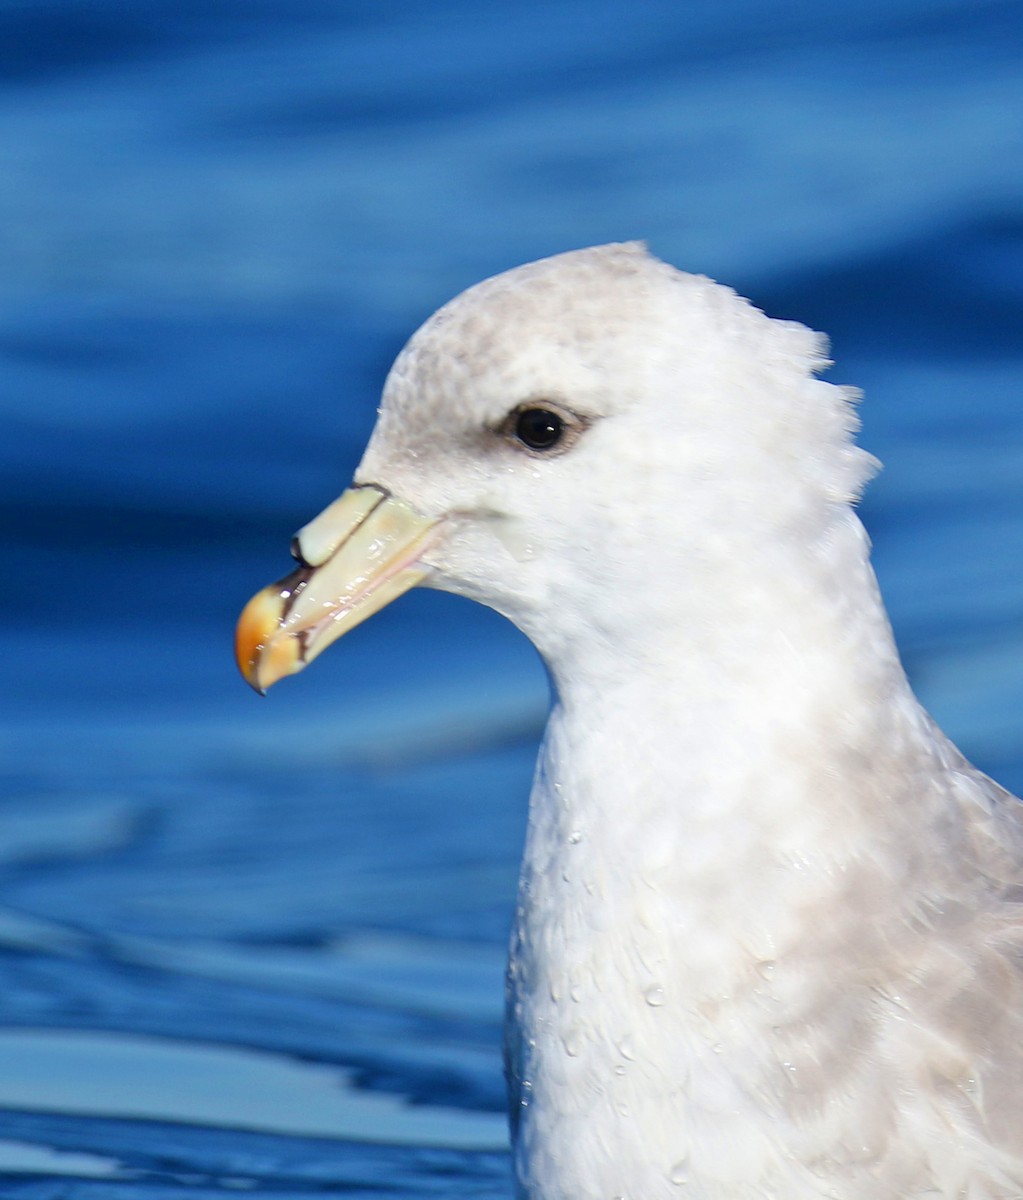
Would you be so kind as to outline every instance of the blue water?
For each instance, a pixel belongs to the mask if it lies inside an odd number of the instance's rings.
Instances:
[[[0,328],[4,590],[0,829],[0,1195],[30,1198],[294,1197],[318,1190],[370,1197],[509,1197],[499,1056],[502,960],[532,762],[545,704],[545,680],[530,647],[492,614],[451,597],[415,592],[353,634],[312,670],[260,702],[238,681],[229,657],[232,621],[251,591],[286,570],[288,536],[344,487],[370,429],[383,371],[406,336],[442,300],[486,274],[561,249],[639,235],[666,259],[730,282],[775,315],[801,319],[833,335],[836,380],[865,388],[863,442],[888,463],[863,506],[899,642],[919,693],[971,758],[1018,791],[1023,782],[1023,4],[982,0],[864,2],[526,0],[518,5],[312,0],[25,0],[0,8]]]

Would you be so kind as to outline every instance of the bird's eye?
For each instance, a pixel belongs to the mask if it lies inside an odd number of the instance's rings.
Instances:
[[[541,455],[556,456],[573,446],[576,440],[592,423],[593,417],[581,415],[558,403],[545,397],[523,402],[509,412],[501,423],[492,430],[505,441],[520,449],[525,448],[534,457]]]
[[[544,407],[532,407],[521,410],[516,416],[514,426],[514,436],[531,450],[542,451],[553,449],[562,439],[566,430],[565,420],[558,414]]]

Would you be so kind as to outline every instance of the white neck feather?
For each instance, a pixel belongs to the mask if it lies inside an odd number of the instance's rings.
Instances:
[[[704,594],[682,623],[643,621],[628,646],[565,640],[551,663],[556,695],[532,799],[510,976],[512,1089],[534,1106],[528,1170],[551,1181],[527,1194],[548,1200],[612,1195],[586,1189],[585,1155],[602,1164],[601,1188],[622,1164],[624,1195],[671,1196],[673,1162],[689,1162],[682,1131],[702,1128],[708,1104],[731,1106],[730,1121],[715,1118],[720,1135],[744,1146],[746,1178],[767,1177],[778,1168],[773,1147],[784,1144],[784,1107],[750,1108],[748,1095],[784,1076],[775,1034],[798,1016],[811,1024],[840,1013],[850,980],[869,973],[887,923],[909,915],[917,899],[912,877],[920,856],[913,852],[939,825],[940,799],[914,786],[941,746],[905,682],[867,557],[867,536],[850,510],[810,557],[769,582],[762,596]],[[597,1144],[586,1147],[593,1114],[577,1099],[590,1093],[615,1098],[646,1126],[633,1152],[620,1122],[613,1162]],[[579,1144],[579,1159],[569,1167],[546,1161],[537,1146]],[[649,1190],[635,1189],[654,1144],[665,1158],[650,1166]],[[733,588],[764,568],[762,563],[735,564]],[[820,1054],[834,1053],[842,1022],[821,1035]],[[724,1162],[710,1135],[691,1153]],[[891,794],[891,778],[906,779],[904,794]],[[521,1082],[537,1075],[536,1092]]]

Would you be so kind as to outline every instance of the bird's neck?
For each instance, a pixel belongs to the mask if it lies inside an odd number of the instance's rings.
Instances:
[[[619,755],[627,753],[626,732],[642,736],[639,723],[673,731],[672,759],[698,770],[706,758],[730,748],[737,762],[783,753],[786,729],[805,746],[812,737],[815,750],[876,746],[878,716],[909,693],[869,558],[869,541],[855,513],[844,507],[836,519],[809,539],[730,538],[727,558],[673,563],[666,555],[649,579],[607,589],[615,608],[604,611],[596,597],[576,638],[570,632],[547,659],[557,699],[567,721],[584,720],[594,733],[619,742]],[[629,592],[624,613],[619,596]]]
[[[564,648],[551,667],[556,693],[532,806],[526,875],[589,873],[583,887],[596,899],[633,907],[639,895],[668,897],[711,927],[740,929],[770,959],[797,909],[805,921],[807,904],[843,884],[843,872],[870,863],[875,848],[885,861],[926,825],[912,795],[894,795],[890,779],[913,778],[921,757],[933,753],[926,720],[907,687],[868,560],[866,536],[852,515],[827,543],[797,561],[772,563],[773,578],[757,578],[765,563],[737,564],[723,591],[682,599],[683,620],[645,615],[646,636]]]

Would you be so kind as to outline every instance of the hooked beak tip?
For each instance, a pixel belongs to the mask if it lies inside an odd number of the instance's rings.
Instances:
[[[258,694],[265,696],[267,691],[264,666],[268,644],[279,627],[282,610],[279,585],[271,585],[255,595],[245,607],[237,623],[235,638],[235,658],[238,669],[246,683]]]
[[[289,576],[253,595],[238,620],[234,652],[240,673],[252,689],[262,695],[282,677],[299,672],[329,644],[429,575],[419,558],[439,528],[439,519],[427,518],[373,484],[351,488],[295,536],[291,550],[300,564]]]

